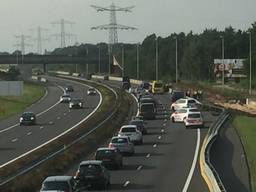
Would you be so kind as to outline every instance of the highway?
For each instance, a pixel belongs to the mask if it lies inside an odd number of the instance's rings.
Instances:
[[[136,152],[134,156],[124,157],[124,169],[111,171],[111,186],[109,191],[127,191],[154,192],[158,191],[165,192],[176,191],[204,192],[209,191],[201,175],[199,167],[199,154],[202,142],[208,130],[209,125],[214,121],[216,117],[214,117],[207,112],[203,112],[205,121],[206,129],[186,129],[182,123],[172,123],[169,119],[169,93],[155,96],[159,103],[157,119],[155,120],[146,121],[146,126],[148,130],[148,134],[144,136],[144,144],[140,146],[135,147]],[[78,165],[76,165],[66,173],[72,176],[75,172]],[[118,86],[118,83],[109,82],[113,86]],[[87,159],[93,158],[92,155],[88,155]],[[105,146],[109,143],[106,141]]]
[[[88,88],[88,86],[80,84],[81,83],[71,82],[67,80],[49,77],[49,83],[47,87],[47,94],[37,103],[31,106],[24,111],[34,111],[37,115],[37,125],[33,126],[19,126],[19,119],[20,113],[10,118],[4,120],[0,122],[0,147],[1,145],[0,167],[2,167],[7,163],[34,149],[63,133],[82,120],[91,113],[92,113],[99,104],[101,100],[100,94],[93,96],[87,96],[86,92]],[[84,104],[84,109],[69,109],[67,104],[59,103],[59,98],[63,93],[63,88],[68,84],[73,86],[75,91],[69,94],[73,97],[83,98]]]

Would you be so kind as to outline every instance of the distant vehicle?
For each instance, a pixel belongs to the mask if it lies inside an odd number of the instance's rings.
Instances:
[[[77,98],[75,98],[71,99],[71,101],[69,103],[69,107],[70,109],[75,108],[83,108],[83,103],[81,99]]]
[[[127,136],[113,136],[109,144],[109,148],[114,148],[112,147],[119,149],[120,152],[123,153],[133,154],[135,153],[134,144],[131,142],[129,137]]]
[[[157,94],[163,94],[164,92],[164,86],[163,82],[159,81],[153,81],[152,86],[152,93]]]
[[[187,117],[185,118],[184,123],[186,127],[186,128],[195,127],[202,127],[200,128],[204,127],[204,124],[203,119],[201,113],[202,112],[192,112],[194,113],[189,113]]]
[[[76,185],[77,189],[81,189],[95,188],[99,188],[104,190],[108,188],[110,184],[110,175],[109,171],[105,168],[102,161],[94,160],[89,160],[87,161],[82,161],[79,166],[75,176]]]
[[[133,115],[132,120],[143,120],[143,116],[137,115],[139,116],[134,116]]]
[[[149,82],[145,81],[144,82],[143,81],[141,85],[140,85],[143,89],[150,90],[151,88],[151,84]]]
[[[75,182],[72,176],[52,176],[48,177],[43,181],[40,192],[52,192],[56,191],[61,192],[75,192]]]
[[[20,120],[20,125],[35,125],[36,123],[36,115],[32,112],[25,112],[21,115]]]
[[[171,94],[171,98],[169,99],[171,99],[171,103],[173,103],[177,101],[178,99],[185,98],[185,92],[183,91],[173,90]]]
[[[172,122],[183,122],[186,117],[187,117],[189,113],[194,112],[200,112],[199,109],[195,108],[181,108],[172,113],[170,119],[171,117]]]
[[[69,103],[71,100],[71,96],[69,94],[65,94],[60,97],[60,102],[63,103]]]
[[[114,148],[98,148],[95,154],[95,160],[100,160],[102,161],[104,166],[108,168],[115,168],[120,169],[123,165],[123,159],[122,155],[119,150],[120,149]]]
[[[142,133],[138,130],[136,125],[125,125],[121,127],[119,131],[118,136],[128,136],[133,143],[136,144],[143,144],[143,138]]]
[[[96,93],[97,93],[95,88],[89,88],[87,91],[87,95],[96,95]]]
[[[175,111],[175,110],[186,107],[196,107],[201,105],[201,103],[197,100],[193,98],[182,98],[178,100],[171,104],[171,109]]]
[[[155,105],[152,103],[143,103],[140,105],[139,112],[142,117],[143,115],[143,119],[155,119],[156,111]]]
[[[128,76],[124,76],[122,79],[122,88],[128,90],[129,90],[130,86],[131,88],[130,82],[130,78]]]
[[[72,85],[67,85],[69,86],[65,87],[65,91],[68,92],[74,92],[74,89]]]
[[[154,104],[154,105],[156,109],[156,102],[154,98],[150,97],[142,97],[141,99],[140,97],[139,105],[143,104],[144,103],[150,103]]]
[[[131,125],[136,125],[138,130],[143,134],[147,134],[147,130],[145,126],[144,127],[144,123],[143,120],[132,120],[128,123]]]

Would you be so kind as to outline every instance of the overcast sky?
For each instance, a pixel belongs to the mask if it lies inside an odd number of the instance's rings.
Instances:
[[[51,26],[50,22],[58,21],[62,18],[77,23],[72,26],[66,25],[66,32],[77,34],[77,41],[80,43],[89,43],[108,42],[108,31],[91,31],[90,27],[109,23],[109,12],[103,12],[97,13],[94,9],[89,6],[92,4],[105,7],[109,6],[113,2],[119,6],[127,6],[136,5],[132,13],[117,13],[117,22],[120,24],[137,27],[139,31],[119,32],[119,41],[132,43],[135,42],[141,42],[148,35],[155,33],[160,36],[166,37],[172,33],[176,33],[183,32],[187,33],[191,30],[197,33],[201,32],[206,28],[216,28],[221,30],[230,25],[237,29],[246,30],[256,19],[256,0],[0,0],[0,51],[12,51],[15,49],[14,45],[17,41],[14,36],[22,34],[29,35],[36,37],[36,33],[29,29],[40,26],[48,29],[48,31],[43,33],[45,38],[50,38],[50,42],[43,42],[43,48],[50,50],[60,46],[60,40],[50,36],[60,32],[60,26]],[[37,47],[35,42],[30,41],[34,47],[26,48],[26,52],[35,51]],[[67,39],[67,44],[74,44],[74,40]]]

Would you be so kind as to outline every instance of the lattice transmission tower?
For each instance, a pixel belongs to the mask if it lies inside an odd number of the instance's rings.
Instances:
[[[118,43],[118,35],[117,30],[137,30],[137,28],[123,25],[117,24],[116,13],[117,12],[132,12],[131,10],[136,6],[124,7],[119,7],[114,5],[116,4],[112,3],[110,7],[101,7],[93,5],[90,6],[97,10],[97,12],[102,12],[106,11],[110,12],[110,23],[106,25],[102,25],[90,28],[92,29],[90,30],[108,30],[109,32],[109,52],[111,49],[112,45]]]
[[[23,35],[15,35],[15,38],[19,39],[20,41],[21,42],[16,44],[13,46],[20,47],[21,54],[24,55],[25,55],[25,47],[30,46],[32,45],[27,43],[26,44],[26,40],[32,37],[30,36],[25,35],[21,34]]]
[[[36,30],[37,33],[37,37],[34,39],[32,40],[36,41],[37,45],[37,52],[38,54],[42,54],[43,52],[43,41],[49,41],[49,39],[48,38],[44,38],[43,36],[43,32],[45,32],[49,30],[45,28],[43,28],[40,26],[39,26],[35,29],[29,29],[32,31]]]

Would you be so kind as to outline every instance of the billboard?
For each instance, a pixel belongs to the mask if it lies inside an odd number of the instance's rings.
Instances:
[[[244,68],[243,61],[244,63],[245,59],[223,59],[225,60],[219,59],[214,59],[214,73],[216,78],[218,78],[222,76],[223,69],[226,77],[230,77],[229,78],[237,76],[237,75],[244,76]]]

